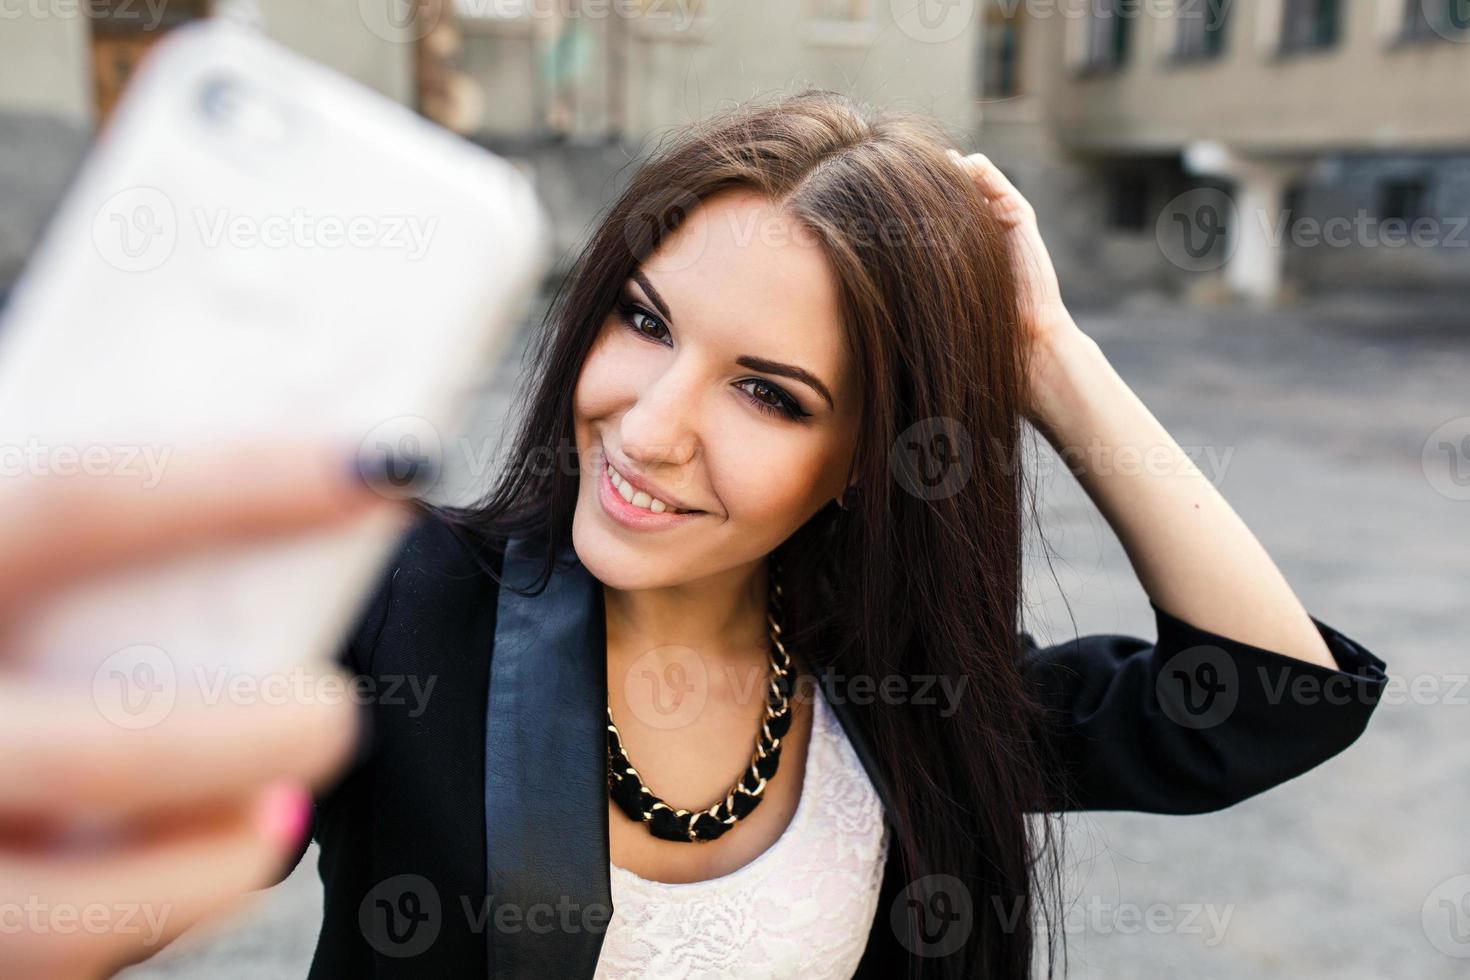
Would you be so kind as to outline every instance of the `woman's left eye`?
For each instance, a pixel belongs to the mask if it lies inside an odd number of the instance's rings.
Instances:
[[[771,413],[778,413],[794,420],[799,420],[809,416],[791,396],[778,386],[759,378],[752,378],[738,382],[736,386],[741,389],[758,409]]]
[[[669,336],[668,328],[663,322],[636,304],[624,301],[618,307],[619,316],[632,331],[658,343],[667,343]]]

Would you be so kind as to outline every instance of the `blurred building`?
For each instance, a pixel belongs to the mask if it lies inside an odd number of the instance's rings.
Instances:
[[[463,37],[463,68],[487,92],[530,92],[531,99],[487,99],[480,130],[499,137],[544,131],[577,140],[636,137],[697,119],[724,105],[812,86],[842,90],[861,100],[923,109],[960,127],[966,121],[972,97],[968,85],[977,55],[970,26],[962,23],[948,38],[926,37],[913,0],[493,0],[455,0]]]
[[[268,35],[508,155],[520,158],[541,183],[565,252],[571,248],[652,140],[723,106],[812,86],[839,89],[875,103],[907,105],[951,122],[959,139],[970,115],[976,47],[967,21],[937,40],[902,0],[26,0],[0,7],[0,290],[15,272],[93,133],[106,117],[136,63],[166,30],[197,17],[226,14],[258,22]]]
[[[404,103],[414,100],[416,32],[413,5],[400,0],[385,0],[379,6],[361,0],[20,0],[0,4],[0,297],[18,272],[28,252],[60,198],[95,132],[104,122],[137,63],[158,40],[178,25],[209,15],[228,15],[262,23],[270,36]]]
[[[1239,294],[1268,301],[1302,290],[1366,286],[1470,287],[1470,117],[1460,99],[1470,87],[1470,2],[1454,0],[987,0],[981,24],[977,125],[979,144],[1042,204],[1047,239],[1070,284]]]
[[[468,127],[480,141],[506,154],[525,158],[540,182],[566,256],[630,172],[629,163],[651,152],[661,138],[715,111],[752,99],[767,99],[808,87],[836,89],[873,105],[905,107],[932,114],[950,125],[957,141],[964,138],[975,102],[972,86],[979,51],[971,17],[933,31],[915,0],[455,0],[460,46],[459,66],[478,93],[479,114]]]
[[[1081,302],[1143,291],[1211,298],[1235,294],[1262,300],[1343,287],[1470,286],[1470,119],[1457,102],[1470,83],[1470,0],[32,0],[0,2],[0,291],[14,274],[89,141],[146,49],[173,26],[202,16],[229,15],[259,22],[268,35],[523,163],[540,184],[566,258],[639,159],[668,134],[725,106],[814,86],[843,90],[861,101],[928,112],[949,125],[957,141],[988,152],[1035,202],[1069,297]]]

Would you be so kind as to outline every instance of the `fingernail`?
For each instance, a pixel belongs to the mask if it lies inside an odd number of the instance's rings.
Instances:
[[[299,846],[309,826],[311,811],[311,796],[303,787],[288,781],[282,781],[268,787],[258,806],[259,819],[265,832],[285,850],[290,850]]]
[[[440,465],[437,458],[421,453],[390,449],[379,451],[361,450],[354,455],[350,467],[353,477],[373,492],[392,499],[404,499],[419,495],[434,485],[440,473]]]

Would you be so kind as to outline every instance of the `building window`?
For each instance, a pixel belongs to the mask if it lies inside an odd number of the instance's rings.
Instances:
[[[1306,185],[1300,181],[1293,181],[1285,187],[1282,196],[1282,227],[1285,233],[1283,240],[1285,244],[1290,245],[1295,241],[1295,231],[1298,220],[1303,217],[1304,205],[1307,194]]]
[[[988,5],[982,35],[980,94],[983,98],[992,99],[1015,97],[1020,94],[1020,19],[1013,13],[1008,17],[999,4]]]
[[[858,24],[867,23],[871,18],[870,0],[807,0],[807,14],[810,20],[837,23],[853,23]]]
[[[804,22],[801,29],[803,39],[809,44],[825,46],[854,47],[869,47],[877,40],[877,26],[873,14],[873,0],[804,0]]]
[[[1401,34],[1403,38],[1413,40],[1439,38],[1450,40],[1463,40],[1465,35],[1470,34],[1470,0],[1404,0],[1404,12]]]
[[[1144,231],[1152,227],[1153,222],[1149,212],[1150,184],[1147,174],[1133,171],[1122,171],[1111,174],[1108,182],[1107,225],[1112,230],[1130,232]]]
[[[1283,53],[1325,49],[1334,46],[1339,38],[1341,7],[1340,0],[1284,0],[1280,49]]]
[[[1416,177],[1386,179],[1379,184],[1378,215],[1380,221],[1399,220],[1409,224],[1427,216],[1428,185],[1426,179]]]
[[[137,65],[156,42],[170,30],[181,24],[207,16],[210,12],[208,0],[175,0],[164,5],[146,5],[124,0],[87,0],[86,10],[90,31],[90,55],[96,117],[99,126],[105,124]]]
[[[528,18],[532,10],[532,0],[454,0],[453,7],[457,18],[463,21],[514,21]]]
[[[1084,72],[1116,70],[1121,67],[1127,60],[1131,22],[1136,13],[1136,4],[1130,0],[1097,0],[1090,7],[1085,23],[1084,48],[1081,67]]]
[[[1224,52],[1226,28],[1230,6],[1228,0],[1208,0],[1208,2],[1183,3],[1178,9],[1176,15],[1177,25],[1175,57],[1181,60],[1206,59],[1220,56]]]

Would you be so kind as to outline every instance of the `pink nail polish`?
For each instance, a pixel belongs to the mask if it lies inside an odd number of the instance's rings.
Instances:
[[[280,843],[283,849],[291,849],[299,845],[309,825],[311,809],[311,797],[306,790],[294,783],[285,781],[271,785],[266,791],[259,805],[260,819],[267,834]]]

